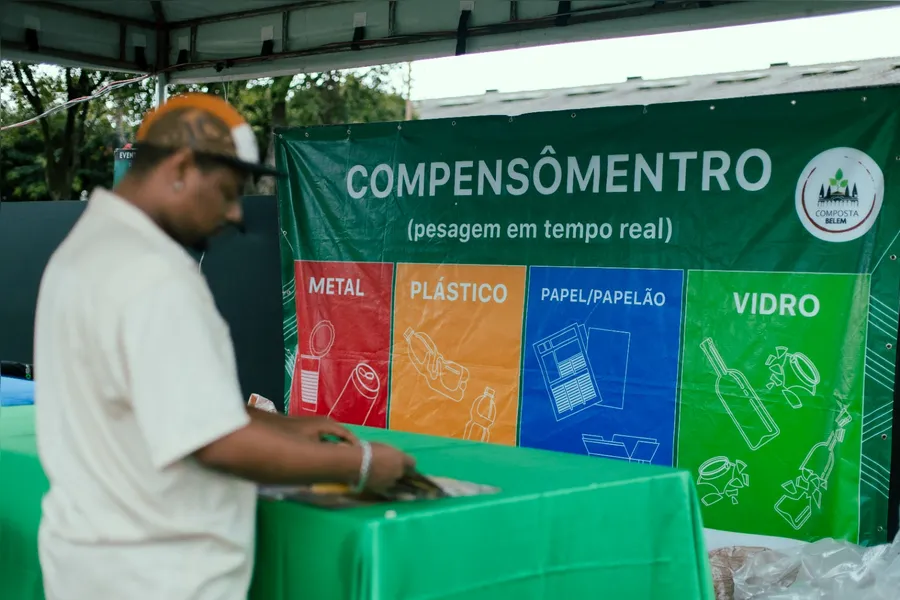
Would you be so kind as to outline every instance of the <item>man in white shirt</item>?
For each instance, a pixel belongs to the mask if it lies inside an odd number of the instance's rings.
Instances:
[[[50,260],[41,283],[35,322],[36,422],[39,456],[50,482],[39,532],[39,549],[47,600],[244,600],[251,579],[255,533],[256,483],[336,482],[353,484],[362,489],[386,489],[413,466],[413,459],[392,447],[358,441],[342,426],[323,418],[291,419],[246,407],[240,390],[231,337],[196,263],[183,247],[201,248],[222,226],[241,222],[240,190],[248,173],[264,173],[253,132],[235,109],[211,95],[188,95],[175,98],[146,117],[139,131],[135,163],[115,191],[95,190],[84,214]],[[349,443],[323,443],[323,433],[345,438]]]

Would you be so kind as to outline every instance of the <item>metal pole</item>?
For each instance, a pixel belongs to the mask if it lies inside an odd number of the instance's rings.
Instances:
[[[156,77],[156,89],[154,106],[159,107],[167,101],[168,97],[168,75],[165,73],[159,73]]]

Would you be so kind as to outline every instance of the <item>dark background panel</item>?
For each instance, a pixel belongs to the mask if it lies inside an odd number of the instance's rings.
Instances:
[[[74,202],[22,202],[0,204],[0,360],[33,363],[33,330],[36,301],[41,276],[50,257],[82,213],[86,203]]]
[[[244,397],[254,392],[268,397],[280,407],[283,402],[283,345],[281,331],[281,294],[277,207],[274,196],[257,196],[244,199],[245,232],[227,231],[212,241],[201,265],[220,311],[231,328]],[[33,323],[40,278],[50,257],[83,212],[86,202],[66,202],[0,203],[0,360],[29,363],[33,362]]]
[[[231,329],[245,399],[252,393],[258,393],[270,399],[283,411],[284,360],[278,212],[276,200],[271,196],[245,197],[244,204],[245,231],[228,230],[212,241],[201,265],[219,309]]]

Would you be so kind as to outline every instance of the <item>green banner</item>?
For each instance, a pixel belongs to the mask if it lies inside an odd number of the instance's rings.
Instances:
[[[831,536],[869,544],[886,541],[900,274],[900,212],[890,193],[900,171],[900,89],[875,89],[537,114],[278,130],[277,163],[291,175],[278,189],[282,230],[286,410],[291,414],[323,414],[350,423],[684,468],[695,474],[707,528],[811,540]]]

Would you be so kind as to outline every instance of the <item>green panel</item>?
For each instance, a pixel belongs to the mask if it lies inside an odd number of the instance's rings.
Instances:
[[[844,275],[692,271],[688,274],[678,464],[694,472],[702,502],[706,505],[705,526],[724,530],[737,525],[743,532],[782,536],[818,538],[834,535],[854,540],[858,530],[863,386],[863,369],[869,277]]]
[[[286,357],[285,398],[289,400],[298,350],[306,346],[313,323],[297,322],[294,261],[396,264],[393,305],[391,372],[403,374],[402,399],[389,398],[389,423],[423,432],[433,425],[412,423],[397,411],[430,415],[461,438],[471,430],[456,414],[468,411],[469,396],[453,410],[436,395],[410,398],[411,374],[403,332],[426,332],[432,343],[425,360],[470,376],[476,394],[509,376],[503,362],[470,359],[469,348],[479,345],[478,310],[463,318],[440,303],[419,322],[410,322],[405,297],[412,290],[403,273],[426,269],[400,265],[440,265],[428,290],[445,274],[471,272],[448,265],[609,268],[529,271],[521,337],[517,440],[577,453],[615,454],[627,460],[660,463],[666,427],[675,428],[675,462],[695,471],[707,460],[725,455],[729,462],[712,464],[750,477],[735,506],[730,498],[703,508],[704,520],[721,529],[813,539],[828,535],[877,544],[886,540],[898,309],[900,206],[893,200],[900,171],[900,88],[884,88],[536,114],[278,130],[276,160],[291,176],[279,185]],[[580,412],[558,402],[550,421],[536,423],[552,391],[532,383],[549,372],[537,372],[536,351],[545,361],[547,344],[530,336],[565,332],[587,347],[597,385],[585,387],[608,395]],[[710,363],[699,347],[712,336],[727,366],[741,369],[781,434],[752,451],[714,392]],[[821,507],[788,521],[773,507],[797,476],[809,449],[843,427]],[[744,282],[745,293],[794,294],[797,285],[814,291],[821,303],[816,317],[754,314],[734,320],[732,286]],[[822,377],[813,395],[795,410],[777,385],[768,390],[770,353],[774,362],[806,366],[797,351],[810,359]],[[646,309],[647,288],[664,286],[670,311],[678,305],[672,282],[684,270],[681,346],[671,351],[669,317]],[[652,395],[654,409],[645,430],[622,432],[615,408],[634,412]],[[654,373],[671,373],[676,362],[678,390],[666,390]],[[327,319],[328,309],[306,298],[308,313]],[[646,332],[665,326],[666,335],[654,349]],[[836,425],[838,393],[850,423]],[[348,363],[359,356],[339,353],[326,360]],[[505,397],[496,410],[506,419],[511,413]],[[431,373],[431,382],[444,380],[444,371]],[[745,458],[732,454],[743,442]],[[665,414],[679,422],[660,425]],[[767,517],[745,519],[750,510]]]

